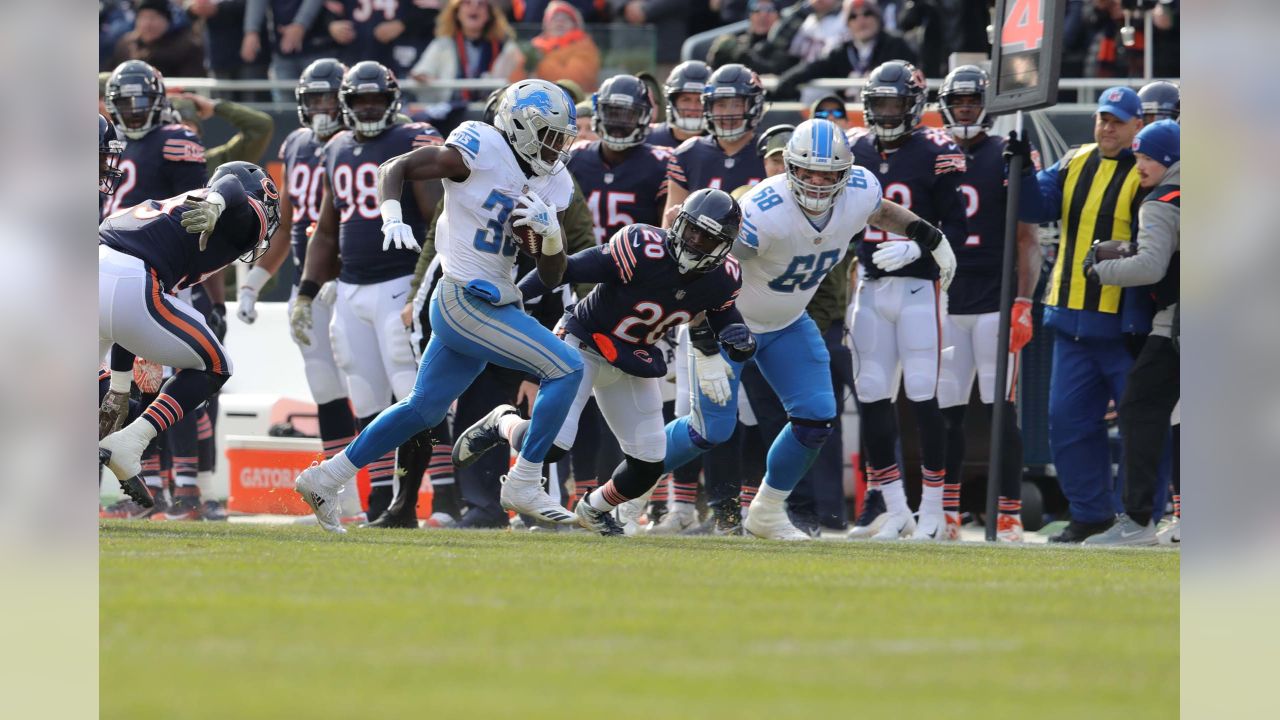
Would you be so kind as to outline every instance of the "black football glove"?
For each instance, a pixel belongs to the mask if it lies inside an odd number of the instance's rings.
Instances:
[[[726,351],[730,358],[736,362],[743,362],[754,354],[756,347],[756,339],[744,323],[734,323],[724,328],[718,335],[719,341]]]
[[[1003,157],[1007,170],[1013,157],[1018,156],[1023,159],[1021,171],[1022,175],[1030,175],[1036,171],[1031,156],[1030,144],[1025,138],[1019,139],[1016,132],[1010,131],[1007,144],[1003,153]]]
[[[224,341],[227,331],[226,308],[225,304],[214,304],[207,319],[207,324],[220,343]]]
[[[1099,282],[1093,267],[1097,261],[1096,256],[1098,245],[1096,241],[1088,251],[1082,263],[1082,270],[1086,279],[1095,283]]]

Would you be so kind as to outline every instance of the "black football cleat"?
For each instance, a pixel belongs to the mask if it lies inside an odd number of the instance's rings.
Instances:
[[[389,509],[380,514],[375,520],[364,523],[361,527],[365,528],[386,529],[420,529],[415,511],[406,512]]]
[[[452,455],[453,464],[457,468],[465,468],[477,461],[480,456],[502,442],[498,427],[499,421],[505,415],[517,413],[517,408],[505,403],[496,407],[482,418],[463,432],[454,444]]]
[[[577,503],[574,511],[579,525],[586,529],[597,533],[603,536],[622,536],[626,533],[613,517],[612,511],[601,511],[594,508],[584,499]]]
[[[141,476],[135,475],[125,480],[118,480],[122,490],[127,496],[140,506],[144,508],[152,508],[155,504],[151,494]],[[100,470],[107,465],[111,456],[111,450],[99,447]]]
[[[1048,543],[1079,544],[1091,536],[1107,531],[1115,522],[1109,521],[1097,523],[1085,523],[1072,520],[1060,533],[1049,538]]]

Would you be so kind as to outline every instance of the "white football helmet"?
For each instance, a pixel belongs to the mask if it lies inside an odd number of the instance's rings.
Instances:
[[[839,194],[844,191],[854,159],[844,133],[830,121],[825,119],[810,119],[799,124],[795,129],[783,152],[783,156],[789,188],[798,204],[807,211],[818,213],[826,212],[834,203]],[[797,174],[797,170],[806,170],[836,173],[830,183],[818,183],[801,179]]]
[[[545,176],[554,174],[563,168],[569,157],[568,150],[578,132],[575,106],[565,91],[551,82],[538,79],[530,79],[515,83],[506,90],[498,108],[495,118],[496,127],[505,134],[514,151],[529,164],[536,174]]]

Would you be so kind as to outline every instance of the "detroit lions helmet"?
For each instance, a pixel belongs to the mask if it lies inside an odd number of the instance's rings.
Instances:
[[[681,274],[692,272],[704,273],[709,272],[720,266],[726,259],[738,234],[742,220],[742,214],[737,202],[727,193],[717,189],[707,188],[691,193],[680,207],[680,211],[667,234],[669,249]]]
[[[823,119],[810,119],[801,123],[795,129],[783,152],[788,185],[794,198],[801,207],[810,212],[822,213],[831,208],[839,194],[844,191],[854,159],[845,135],[831,121]],[[819,178],[813,173],[827,173],[831,175],[826,182],[818,182]]]
[[[394,73],[376,61],[362,61],[352,66],[343,77],[338,96],[339,102],[346,124],[362,136],[369,137],[377,136],[390,125],[401,106],[401,92]],[[367,105],[360,102],[360,98],[370,96],[380,97],[383,101],[380,105]]]
[[[606,147],[616,151],[625,150],[643,143],[648,134],[653,108],[646,85],[637,76],[622,74],[607,78],[592,96],[592,128]]]
[[[113,195],[124,173],[117,167],[124,148],[124,142],[120,140],[115,126],[104,117],[99,115],[99,192],[106,195]]]
[[[346,66],[332,58],[321,58],[308,65],[302,73],[295,89],[295,96],[299,121],[303,127],[308,127],[321,139],[327,138],[342,128],[342,111],[338,98],[347,70]]]
[[[568,150],[578,132],[575,106],[565,91],[547,80],[530,79],[516,82],[506,90],[495,117],[495,126],[503,132],[516,154],[525,161],[536,174],[544,176],[551,175],[563,169],[569,158]]]
[[[142,60],[129,60],[117,66],[108,79],[105,90],[104,104],[111,119],[127,138],[136,140],[146,136],[150,131],[163,123],[162,117],[168,106],[165,94],[165,87],[162,75],[152,66]]]

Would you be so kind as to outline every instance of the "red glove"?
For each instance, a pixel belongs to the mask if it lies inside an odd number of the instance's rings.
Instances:
[[[1024,297],[1015,298],[1012,308],[1011,317],[1010,342],[1010,352],[1018,353],[1031,341],[1033,334],[1033,327],[1031,314],[1032,308],[1032,301]]]

